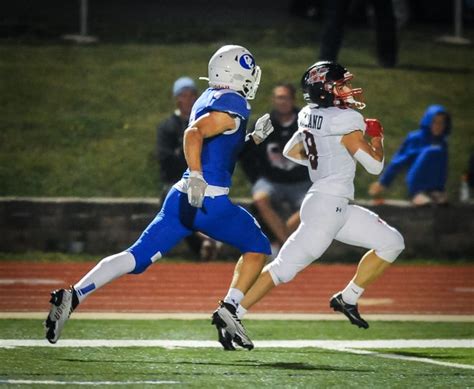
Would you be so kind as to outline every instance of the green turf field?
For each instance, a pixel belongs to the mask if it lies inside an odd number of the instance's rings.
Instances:
[[[220,387],[287,387],[310,388],[322,387],[459,388],[471,387],[474,381],[474,354],[472,349],[474,330],[472,323],[410,322],[372,322],[369,331],[360,330],[343,321],[266,321],[248,320],[247,327],[256,343],[256,349],[249,351],[225,352],[216,347],[214,342],[203,348],[186,347],[170,348],[143,346],[148,342],[165,339],[177,342],[215,340],[214,328],[204,320],[70,320],[58,345],[65,345],[74,339],[78,342],[87,339],[107,342],[131,339],[143,343],[134,347],[87,347],[82,343],[75,347],[61,347],[53,346],[0,348],[0,383],[41,387],[57,385],[59,380],[70,388],[114,383],[124,387],[178,386],[215,388]],[[281,345],[268,348],[257,346],[260,340],[306,340],[311,343],[320,340],[358,341],[375,339],[386,340],[414,339],[429,341],[429,339],[459,339],[464,346],[460,348],[382,348],[370,348],[342,350],[316,347],[289,348]],[[42,338],[41,320],[10,320],[2,319],[0,323],[0,345],[7,339],[31,341]],[[415,358],[423,358],[423,363]]]

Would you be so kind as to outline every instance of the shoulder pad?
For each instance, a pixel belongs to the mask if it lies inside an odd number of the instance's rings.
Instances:
[[[345,135],[355,131],[359,130],[365,133],[365,124],[363,116],[358,112],[354,110],[350,109],[342,110],[338,115],[334,116],[332,120],[330,129],[331,135]]]
[[[245,98],[238,93],[232,90],[226,89],[220,89],[215,92],[207,108],[210,111],[217,111],[226,112],[233,115],[236,115],[245,120],[250,116],[250,110],[251,108]]]

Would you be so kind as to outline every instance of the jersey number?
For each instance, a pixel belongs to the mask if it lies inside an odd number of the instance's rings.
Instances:
[[[315,140],[313,134],[309,131],[304,131],[304,137],[305,135],[304,141],[307,147],[308,157],[312,170],[316,170],[318,166],[318,157]]]

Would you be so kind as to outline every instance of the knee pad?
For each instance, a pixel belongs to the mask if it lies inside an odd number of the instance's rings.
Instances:
[[[383,246],[375,250],[376,255],[382,259],[388,262],[393,263],[400,254],[405,248],[404,239],[403,237],[397,230],[393,229],[393,233],[390,238],[385,242]]]
[[[162,257],[161,252],[158,252],[150,258],[148,255],[132,249],[132,250],[128,251],[134,256],[135,260],[135,268],[129,273],[132,274],[138,274],[142,273],[154,262]]]
[[[268,271],[275,285],[278,285],[282,283],[287,283],[291,281],[295,277],[297,273],[297,269],[289,264],[283,264],[281,260],[277,257],[274,261],[267,265],[264,269]]]

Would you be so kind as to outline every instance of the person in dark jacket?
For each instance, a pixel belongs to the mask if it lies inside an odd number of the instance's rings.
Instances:
[[[295,163],[285,158],[282,153],[285,145],[298,128],[298,109],[295,105],[296,89],[292,84],[282,83],[274,87],[272,95],[272,101],[273,109],[270,115],[271,121],[275,131],[267,137],[266,143],[258,146],[248,141],[240,159],[244,171],[252,184],[252,194],[254,205],[258,211],[259,216],[270,231],[274,238],[272,250],[277,251],[299,224],[299,209],[306,192],[311,185],[306,168]]]
[[[448,111],[441,105],[430,105],[426,110],[420,122],[420,128],[409,133],[401,146],[385,169],[378,182],[373,183],[369,189],[369,194],[374,197],[379,196],[388,188],[398,173],[407,168],[406,182],[409,194],[414,205],[424,205],[430,203],[442,204],[447,202],[445,190],[448,168],[448,137],[451,131],[451,117]]]
[[[158,125],[157,130],[156,155],[159,163],[160,175],[163,186],[161,196],[162,203],[169,191],[174,184],[181,179],[182,174],[187,168],[183,147],[183,141],[184,131],[187,127],[192,107],[198,96],[198,91],[194,81],[188,77],[180,77],[174,82],[172,91],[175,102],[176,108],[172,115]],[[219,243],[200,233],[194,233],[185,239],[188,246],[196,257],[198,257],[202,260],[208,260],[215,259],[217,255]]]
[[[157,128],[157,134],[156,153],[159,164],[160,174],[163,185],[164,198],[172,185],[180,179],[183,171],[187,169],[183,148],[183,141],[184,131],[187,126],[192,107],[198,96],[198,92],[194,81],[188,77],[181,77],[175,81],[172,92],[175,100],[176,108],[172,115],[160,123]]]

